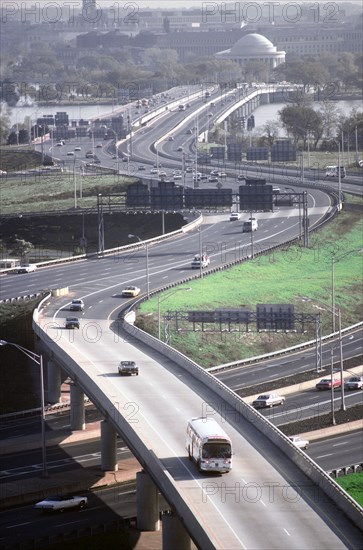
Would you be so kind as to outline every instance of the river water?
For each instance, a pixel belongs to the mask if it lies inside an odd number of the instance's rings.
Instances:
[[[56,112],[63,111],[67,112],[70,120],[74,120],[96,118],[106,115],[114,116],[123,111],[127,110],[127,106],[113,105],[104,105],[96,104],[94,105],[71,105],[61,106],[63,105],[45,107],[31,106],[16,107],[11,109],[10,119],[12,124],[23,123],[25,117],[29,116],[33,120],[47,114],[55,114]],[[285,104],[281,103],[272,103],[258,107],[254,112],[255,122],[255,127],[258,134],[261,130],[267,120],[278,120],[278,111],[282,109]],[[353,108],[361,110],[363,105],[362,100],[352,100],[348,101],[338,101],[333,103],[342,111],[343,115],[348,115]],[[318,108],[319,104],[317,102],[313,104]],[[281,137],[283,137],[283,131],[281,128]]]

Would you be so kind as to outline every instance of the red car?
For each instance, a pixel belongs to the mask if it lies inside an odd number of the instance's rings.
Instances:
[[[332,380],[331,378],[327,378],[319,381],[316,385],[316,389],[320,391],[323,390],[327,390],[331,389],[332,385]],[[341,380],[339,379],[333,379],[333,387],[334,389],[342,387],[341,386]]]

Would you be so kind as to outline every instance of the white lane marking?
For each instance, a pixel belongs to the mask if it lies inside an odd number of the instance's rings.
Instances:
[[[283,529],[288,536],[291,536],[289,532],[284,528]]]
[[[331,445],[334,447],[338,446],[345,445],[349,442],[345,441],[344,442],[338,443]]]
[[[25,523],[15,524],[10,526],[6,526],[7,529],[9,529],[25,525],[32,523],[30,522],[23,522]]]
[[[333,453],[327,453],[329,454],[321,455],[317,456],[316,459],[318,459],[328,457],[333,455]]]

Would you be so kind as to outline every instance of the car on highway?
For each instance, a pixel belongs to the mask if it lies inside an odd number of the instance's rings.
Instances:
[[[67,156],[74,156],[75,155],[74,151],[68,151],[67,154]]]
[[[197,253],[191,263],[191,265],[192,269],[197,268],[205,268],[209,266],[210,264],[210,259],[208,255],[204,254],[200,255],[198,254]]]
[[[167,175],[168,174],[164,171],[159,171],[158,173],[159,177],[166,177]]]
[[[73,311],[83,311],[84,309],[84,304],[83,300],[79,299],[73,299],[70,305],[70,310]]]
[[[219,172],[218,170],[212,170],[210,173],[211,176],[217,176]]]
[[[65,321],[65,328],[68,329],[79,329],[80,327],[80,322],[78,318],[76,317],[67,317]]]
[[[135,286],[127,286],[126,288],[122,290],[122,297],[129,297],[133,298],[138,296],[140,293],[140,288],[139,288]]]
[[[17,267],[17,273],[28,273],[36,271],[37,267],[35,264],[23,264]]]
[[[75,146],[74,151],[81,151],[81,147],[76,147]]]
[[[145,170],[145,166],[143,165],[139,165],[138,168],[139,171],[144,171]]]
[[[168,139],[168,141],[174,141],[174,137],[173,136],[169,136]]]
[[[265,408],[272,407],[278,405],[283,405],[285,401],[285,397],[279,395],[275,393],[267,393],[259,395],[252,403],[252,406],[256,408]]]
[[[217,175],[219,177],[227,177],[227,174],[226,173],[222,171],[223,172],[218,172]]]
[[[79,508],[77,509],[82,509],[86,507],[88,502],[87,497],[83,496],[56,495],[55,495],[53,496],[48,496],[43,500],[35,504],[35,509],[41,510],[44,512],[59,512],[61,513],[68,509]]]
[[[157,168],[153,168],[150,170],[150,174],[158,174],[158,170]]]
[[[176,180],[180,180],[182,179],[182,175],[180,174],[174,174],[172,177],[172,179]]]
[[[243,226],[243,232],[248,232],[257,231],[258,227],[258,221],[255,219],[257,218],[250,218],[246,221],[244,221]]]
[[[209,182],[217,182],[219,181],[217,176],[210,176],[208,179]]]
[[[309,445],[309,441],[298,436],[289,436],[288,439],[297,447],[301,449],[307,449]]]
[[[183,151],[183,147],[181,146],[180,145],[177,149],[177,152],[182,152]]]
[[[363,376],[353,376],[344,382],[344,387],[348,390],[362,389],[363,387]]]
[[[101,143],[97,143],[99,144],[96,144],[96,148],[102,148],[102,144]]]
[[[238,212],[231,212],[230,215],[230,221],[238,221],[240,218],[240,213]]]
[[[237,180],[240,181],[245,180],[245,176],[241,174],[237,176]]]
[[[186,134],[191,135],[192,134],[192,130],[191,129],[187,129],[186,132]]]
[[[118,371],[120,375],[130,375],[128,376],[134,375],[138,376],[139,375],[139,371],[138,367],[134,361],[121,361],[118,367]]]
[[[333,383],[331,378],[324,378],[319,381],[316,385],[316,389],[320,391],[324,390],[328,390],[332,388],[332,384],[333,385],[333,389],[340,388],[341,386],[341,380],[337,378],[338,379],[333,379]]]

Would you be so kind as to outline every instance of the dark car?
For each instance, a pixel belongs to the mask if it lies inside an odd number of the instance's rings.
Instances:
[[[78,318],[74,317],[67,317],[65,323],[65,328],[68,329],[79,329],[80,327],[80,323]]]

